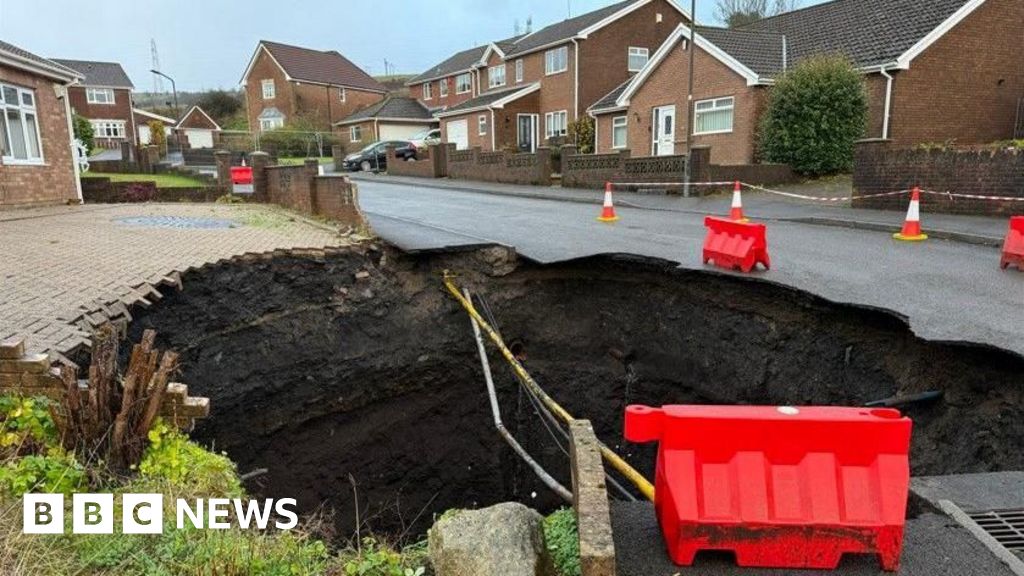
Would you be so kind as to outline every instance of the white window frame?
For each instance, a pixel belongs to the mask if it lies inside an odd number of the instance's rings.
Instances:
[[[86,90],[86,99],[88,104],[107,105],[114,105],[116,98],[114,90],[111,88],[98,88],[88,87]]]
[[[44,163],[43,143],[39,126],[39,120],[37,107],[38,101],[34,90],[13,85],[0,83],[0,113],[3,117],[3,124],[6,129],[0,132],[0,152],[4,164],[13,165],[24,164],[40,165]],[[13,156],[13,147],[9,139],[10,124],[7,117],[9,111],[15,111],[19,114],[26,153],[26,158],[17,158]],[[30,136],[30,130],[34,130],[36,144],[38,148],[38,156],[31,156],[29,148]],[[5,101],[4,92],[14,89],[16,102],[11,103]],[[29,125],[27,115],[32,115],[32,126]],[[32,104],[24,103],[26,95]]]
[[[432,91],[432,82],[425,82],[422,87],[422,94],[423,100],[432,100],[433,96]]]
[[[517,84],[524,82],[524,62],[522,58],[515,60],[515,81]]]
[[[350,142],[362,142],[362,133],[361,126],[357,125],[350,126],[350,132],[349,136]]]
[[[627,63],[628,72],[638,72],[644,68],[649,60],[650,56],[649,48],[635,47],[631,46],[628,48]],[[643,57],[643,63],[638,66],[634,66],[634,57],[638,58]]]
[[[447,78],[442,78],[439,82],[439,98],[446,98],[449,94],[449,89],[447,81]]]
[[[463,73],[456,76],[456,94],[464,94],[470,92],[472,89],[472,74],[468,73]],[[464,90],[461,84],[461,79],[465,79],[465,85]]]
[[[489,88],[495,88],[505,86],[507,82],[507,73],[506,66],[505,63],[488,68],[488,80]]]
[[[111,139],[126,139],[126,122],[121,120],[106,120],[100,119],[90,121],[94,131],[94,136],[98,138]]]
[[[735,97],[729,96],[702,100],[695,102],[693,123],[694,129],[694,135],[729,134],[733,132],[735,123]],[[730,125],[729,129],[704,131],[703,132],[697,131],[699,116],[709,112],[720,112],[726,110],[732,112]],[[698,110],[701,104],[710,103],[712,103],[712,108],[705,110]]]
[[[549,112],[545,114],[545,138],[548,139],[567,135],[568,131],[568,117],[567,110],[560,110],[562,111]],[[561,128],[557,131],[553,131],[552,126],[556,117],[561,118]]]
[[[260,127],[260,131],[270,131],[284,127],[284,118],[278,117],[273,117],[271,118],[263,118],[259,119]]]
[[[568,46],[561,46],[545,52],[545,75],[554,75],[568,71]],[[555,67],[561,65],[560,69]],[[561,57],[559,62],[560,54]]]
[[[340,87],[339,91],[340,89],[339,98],[340,102],[345,103],[347,102],[347,92],[346,88],[342,87]]]
[[[268,100],[275,99],[276,95],[276,88],[274,79],[261,79],[262,100]]]
[[[478,116],[478,136],[485,136],[488,132],[487,115],[483,114]]]
[[[628,116],[617,116],[612,118],[611,125],[611,149],[624,149],[628,147]],[[616,131],[621,129],[623,132],[623,138],[621,143],[617,145],[616,142]]]

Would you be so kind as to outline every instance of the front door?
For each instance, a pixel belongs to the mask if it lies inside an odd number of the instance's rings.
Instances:
[[[652,155],[657,156],[666,156],[675,154],[675,106],[661,106],[653,109],[652,130]]]
[[[518,148],[520,152],[527,152],[532,153],[536,151],[536,146],[538,123],[538,115],[532,114],[520,114],[517,116],[518,130]]]

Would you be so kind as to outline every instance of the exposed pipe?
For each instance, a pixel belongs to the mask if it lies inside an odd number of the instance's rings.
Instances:
[[[487,323],[476,310],[472,304],[461,293],[452,280],[451,274],[446,269],[443,279],[444,284],[449,291],[496,345],[522,382],[561,420],[567,424],[574,422],[575,418],[549,396],[533,379],[504,343],[502,339]],[[602,443],[598,444],[605,460],[634,484],[644,497],[652,501],[654,500],[654,486],[641,474],[616,453]]]
[[[891,102],[894,77],[886,71],[884,67],[879,67],[879,71],[887,80],[882,133],[882,139],[888,139],[889,137]]]
[[[494,384],[486,352],[478,323],[471,314],[471,322],[479,353],[487,387],[494,425],[507,444],[527,463],[542,482],[567,502],[572,503],[574,499],[572,493],[545,471],[522,447],[505,427],[502,421]],[[471,298],[468,290],[464,290],[464,294],[467,301]]]

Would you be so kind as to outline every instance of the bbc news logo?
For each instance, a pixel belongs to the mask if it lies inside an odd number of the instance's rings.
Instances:
[[[229,529],[236,525],[243,530],[252,527],[264,530],[271,526],[280,530],[290,530],[298,525],[295,499],[244,500],[240,499],[213,498],[193,500],[175,499],[176,529],[190,527],[201,529]],[[160,494],[124,494],[120,496],[121,512],[118,519],[113,494],[73,494],[71,509],[73,534],[114,534],[115,520],[120,520],[122,534],[161,534],[164,530],[164,496]],[[63,494],[26,494],[23,498],[23,533],[28,534],[65,534],[65,500]]]

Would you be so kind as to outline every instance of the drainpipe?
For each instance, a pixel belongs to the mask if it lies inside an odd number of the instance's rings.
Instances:
[[[879,71],[883,77],[887,78],[886,92],[884,108],[884,112],[882,134],[882,139],[888,139],[889,137],[891,104],[893,84],[894,78],[883,66],[879,66]]]
[[[496,146],[496,134],[495,115],[494,110],[492,107],[490,110],[490,129],[492,149],[491,148],[492,153],[497,151]]]
[[[578,120],[579,98],[578,89],[579,91],[579,45],[577,39],[572,39],[572,43],[574,48],[574,114],[573,119],[574,121]]]

